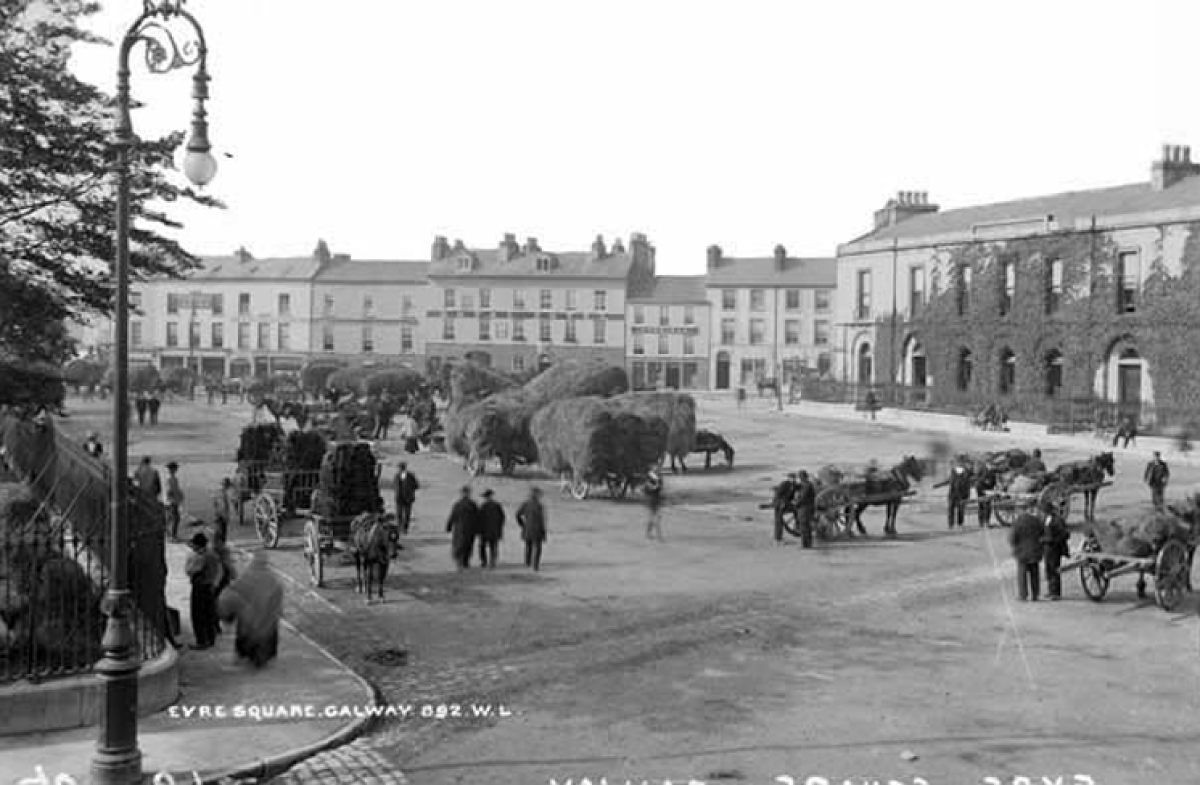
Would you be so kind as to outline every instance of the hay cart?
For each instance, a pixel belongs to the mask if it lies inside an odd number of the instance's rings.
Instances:
[[[382,464],[376,460],[372,468],[367,487],[358,489],[352,498],[332,496],[327,499],[319,478],[313,494],[312,508],[306,516],[303,539],[303,554],[309,568],[312,585],[317,588],[324,588],[325,559],[336,553],[346,553],[349,549],[352,522],[361,513],[369,510],[373,501],[380,497],[379,487]],[[349,447],[368,450],[374,456],[371,442],[363,440],[352,442],[330,442],[327,458],[331,457],[337,450]]]
[[[283,521],[306,515],[312,508],[312,496],[319,483],[319,471],[288,468],[273,461],[258,462],[240,461],[234,482],[237,504],[236,512],[240,526],[245,524],[245,506],[249,504],[253,523],[260,540],[266,548],[275,548],[278,542]]]
[[[1147,596],[1147,575],[1153,578],[1155,603],[1168,613],[1177,607],[1185,592],[1192,591],[1190,578],[1193,554],[1197,543],[1170,538],[1153,554],[1144,558],[1103,552],[1099,541],[1094,534],[1088,534],[1079,554],[1060,565],[1060,572],[1079,570],[1082,588],[1087,597],[1096,603],[1103,600],[1113,579],[1125,575],[1138,574],[1137,594],[1140,599]]]
[[[989,492],[983,498],[990,501],[995,518],[1003,526],[1010,527],[1019,515],[1041,509],[1053,510],[1065,520],[1069,517],[1072,497],[1084,493],[1113,485],[1110,481],[1091,484],[1069,484],[1058,482],[1052,482],[1039,489],[1026,493],[1015,493],[1001,489]],[[967,501],[968,509],[975,509],[981,500],[977,498]]]
[[[853,537],[853,509],[859,504],[879,504],[900,500],[917,495],[915,489],[899,492],[853,494],[843,485],[828,485],[817,489],[816,502],[816,512],[813,523],[814,533],[820,540],[831,540],[843,535]],[[798,512],[795,506],[789,504],[784,510],[783,527],[790,534],[797,537],[802,536]],[[774,510],[774,503],[759,503],[759,509]]]

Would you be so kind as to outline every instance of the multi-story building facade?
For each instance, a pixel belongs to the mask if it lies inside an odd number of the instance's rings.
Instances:
[[[1184,409],[1200,402],[1195,346],[1200,337],[1200,164],[1191,163],[1189,148],[1168,146],[1146,182],[942,211],[921,193],[903,192],[875,214],[875,229],[838,249],[837,373],[862,385],[898,383],[911,396],[939,403],[979,404],[999,402],[1018,412],[1070,399],[1102,399],[1146,415],[1150,404]]]
[[[632,295],[627,299],[625,345],[628,375],[633,389],[708,389],[711,323],[704,276],[659,276],[654,281],[653,290],[643,294]]]
[[[789,379],[805,372],[828,373],[833,362],[831,336],[837,273],[834,258],[791,258],[783,247],[777,245],[771,258],[729,258],[718,245],[708,248],[706,288],[711,320],[711,377],[713,390],[752,385],[764,378]]]
[[[448,360],[469,358],[498,369],[518,371],[533,370],[567,357],[595,359],[624,366],[626,297],[650,290],[654,274],[654,249],[642,234],[633,234],[628,251],[618,239],[610,249],[599,236],[588,252],[551,252],[541,249],[533,237],[521,246],[510,233],[493,249],[469,249],[459,240],[453,246],[442,236],[434,240],[429,271],[431,305],[426,309],[427,364],[432,371]]]
[[[349,260],[336,257],[318,271],[313,280],[312,312],[313,338],[310,354],[338,360],[350,365],[362,364],[401,363],[420,370],[424,368],[425,340],[421,318],[427,307],[427,262]]]

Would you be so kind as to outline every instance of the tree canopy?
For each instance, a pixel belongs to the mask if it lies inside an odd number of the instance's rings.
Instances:
[[[115,255],[114,98],[78,78],[69,68],[71,48],[78,44],[107,45],[81,27],[81,21],[98,10],[97,4],[68,0],[0,0],[0,147],[0,297],[0,375],[11,367],[39,373],[70,358],[75,350],[64,326],[67,319],[111,315],[115,304],[111,262]],[[183,201],[220,208],[217,200],[194,191],[175,171],[174,156],[184,137],[180,131],[159,139],[139,140],[131,152],[131,278],[177,276],[196,266],[199,260],[166,233],[182,226],[167,213],[170,205]],[[0,388],[0,405],[17,402]]]

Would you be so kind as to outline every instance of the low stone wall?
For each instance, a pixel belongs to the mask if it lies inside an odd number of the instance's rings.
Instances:
[[[62,730],[95,726],[101,722],[104,708],[104,683],[94,673],[52,680],[36,684],[21,682],[0,687],[0,735]],[[180,657],[173,647],[167,646],[157,658],[144,662],[139,674],[138,714],[144,716],[159,712],[177,700],[180,694],[178,665]]]

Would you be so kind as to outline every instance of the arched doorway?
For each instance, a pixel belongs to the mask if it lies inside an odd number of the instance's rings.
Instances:
[[[923,388],[927,386],[927,371],[926,356],[922,346],[914,335],[907,340],[905,345],[904,380],[910,387]]]
[[[729,389],[730,383],[730,372],[731,360],[728,352],[722,351],[717,353],[716,364],[716,389],[723,390]]]
[[[857,354],[857,374],[856,378],[859,384],[870,385],[873,380],[873,356],[871,350],[871,346],[869,342],[863,342],[859,347]]]
[[[1063,374],[1064,362],[1062,354],[1057,350],[1051,350],[1045,357],[1044,365],[1045,377],[1045,393],[1047,397],[1055,398],[1060,395],[1063,384]]]
[[[960,349],[958,354],[957,373],[957,389],[962,392],[966,392],[970,389],[973,375],[973,359],[971,350],[965,347]]]
[[[1130,347],[1122,350],[1118,357],[1116,372],[1116,400],[1122,413],[1135,414],[1140,413],[1142,401],[1143,367],[1143,361],[1136,349]]]

